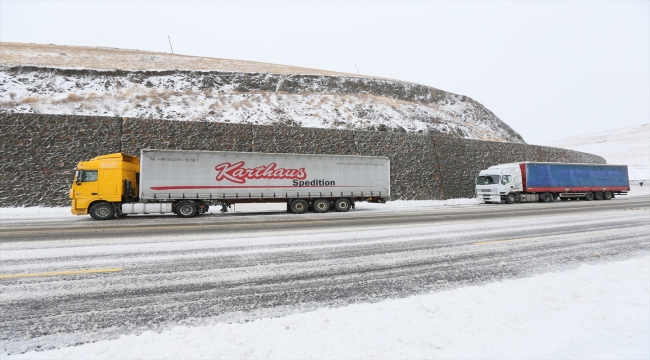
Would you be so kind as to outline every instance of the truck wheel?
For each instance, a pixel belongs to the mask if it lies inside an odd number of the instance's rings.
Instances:
[[[603,194],[603,193],[599,191],[599,192],[594,193],[594,199],[597,200],[603,200],[604,195]]]
[[[547,192],[548,193],[543,193],[541,196],[542,201],[545,202],[552,202],[553,200],[553,196],[552,194]]]
[[[198,213],[198,208],[194,202],[190,201],[181,201],[176,205],[176,209],[175,210],[177,215],[184,218],[195,217]]]
[[[506,202],[509,204],[514,204],[516,202],[516,198],[514,194],[508,194],[507,199],[506,197]]]
[[[334,204],[335,206],[336,211],[341,212],[347,212],[350,208],[350,202],[349,200],[344,198],[339,198],[341,199],[337,199]]]
[[[89,213],[92,218],[96,220],[107,220],[112,219],[115,215],[115,211],[113,205],[107,202],[100,202],[92,205],[89,210]]]
[[[296,214],[302,214],[306,212],[308,208],[308,204],[305,200],[301,199],[295,199],[291,204],[291,211]]]
[[[607,191],[602,195],[604,195],[603,198],[605,200],[610,200],[614,197],[613,196],[612,192],[608,191]]]
[[[330,204],[328,200],[322,199],[317,199],[313,202],[312,207],[315,213],[324,213],[328,211],[330,207]]]
[[[587,201],[592,201],[594,198],[594,194],[591,192],[586,192],[584,196],[584,200]]]

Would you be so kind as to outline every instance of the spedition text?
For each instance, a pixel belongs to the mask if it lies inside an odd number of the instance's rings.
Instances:
[[[329,186],[335,186],[335,181],[329,181],[321,179],[317,179],[313,180],[309,180],[305,181],[293,180],[293,186],[298,187],[303,187],[310,186],[308,187]]]

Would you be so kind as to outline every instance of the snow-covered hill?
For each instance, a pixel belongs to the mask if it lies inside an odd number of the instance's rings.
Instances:
[[[542,145],[568,149],[599,155],[606,159],[608,164],[623,164],[628,165],[629,176],[631,180],[650,180],[650,124],[644,124],[635,126],[587,134],[579,136],[553,141]]]
[[[142,70],[140,65],[128,70],[106,69],[108,63],[124,64],[123,57],[134,58],[138,52],[106,49],[84,52],[76,48],[55,54],[46,46],[8,46],[4,42],[0,48],[0,112],[115,116],[193,121],[197,120],[264,125],[283,125],[322,128],[432,133],[442,133],[464,138],[504,142],[525,143],[522,137],[481,104],[468,97],[417,84],[395,80],[347,74],[328,74],[315,70],[310,74],[309,69],[297,68],[297,74],[291,73],[292,68],[258,63],[253,67],[249,64],[208,62],[203,59],[192,62],[192,57],[181,57],[170,65],[164,60],[168,54],[154,55],[142,52],[140,62],[151,61],[151,70]],[[70,68],[70,58],[73,54],[80,63],[93,67],[89,69]],[[185,66],[186,70],[175,68],[163,70],[164,66]]]

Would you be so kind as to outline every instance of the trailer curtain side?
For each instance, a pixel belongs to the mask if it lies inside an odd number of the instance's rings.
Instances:
[[[240,199],[244,198],[367,197],[371,196],[384,198],[390,196],[390,162],[388,158],[361,156],[328,155],[267,154],[259,153],[188,151],[143,150],[141,156],[141,180],[140,199]]]
[[[613,165],[566,164],[529,163],[525,164],[526,180],[526,185],[527,190],[539,188],[543,189],[552,188],[583,188],[607,188],[625,190],[629,190],[629,183],[627,170],[627,166]]]

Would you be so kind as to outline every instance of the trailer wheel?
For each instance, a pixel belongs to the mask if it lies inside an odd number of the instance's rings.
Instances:
[[[312,207],[315,213],[324,213],[328,211],[330,207],[330,204],[328,200],[324,199],[317,199],[312,203]]]
[[[350,202],[349,200],[344,198],[339,198],[341,199],[337,199],[334,204],[335,206],[336,211],[341,212],[347,212],[350,208]]]
[[[614,197],[613,196],[612,192],[608,191],[606,191],[605,193],[604,191],[603,198],[605,200],[610,200]]]
[[[176,207],[175,211],[178,216],[185,218],[189,218],[198,215],[198,208],[196,204],[192,201],[180,201],[176,206]]]
[[[551,202],[553,201],[553,197],[552,194],[547,192],[548,193],[543,193],[540,198],[542,202]]]
[[[99,202],[92,205],[89,210],[89,213],[92,218],[96,220],[107,220],[112,219],[115,215],[115,211],[113,205],[107,202]]]
[[[292,202],[290,207],[292,212],[296,214],[302,214],[306,212],[308,208],[308,204],[305,200],[301,199],[297,199]]]
[[[603,193],[599,191],[599,192],[594,193],[594,199],[597,200],[603,200],[604,196]]]
[[[587,201],[592,201],[594,198],[594,194],[591,192],[586,192],[584,196],[584,200]]]
[[[507,199],[506,197],[506,202],[509,204],[514,204],[516,201],[516,196],[513,194],[508,194]]]

